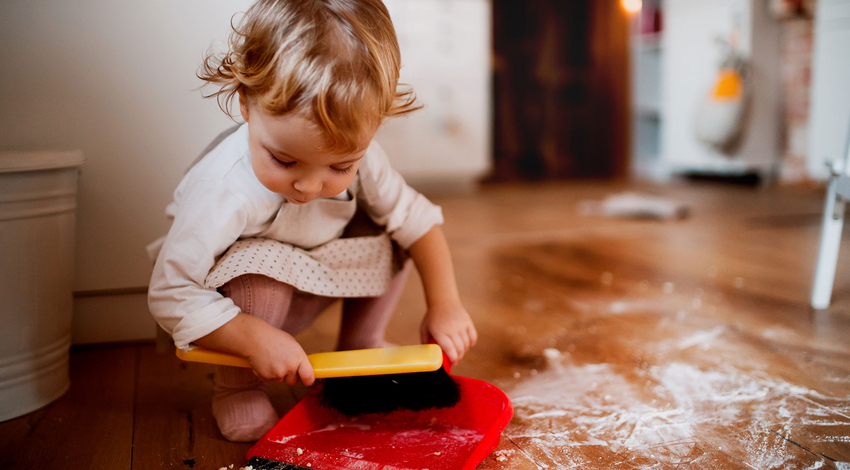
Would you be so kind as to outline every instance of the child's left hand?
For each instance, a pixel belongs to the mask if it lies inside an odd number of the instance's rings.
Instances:
[[[466,309],[457,301],[445,305],[429,306],[429,307],[420,327],[422,342],[427,343],[432,337],[446,354],[452,365],[456,365],[463,357],[466,351],[476,344],[478,338],[476,329]]]
[[[442,349],[453,365],[457,364],[467,350],[477,343],[477,332],[469,315],[461,303],[447,242],[440,226],[435,225],[412,245],[409,250],[422,279],[428,308],[420,329],[422,342],[427,343],[433,338]]]

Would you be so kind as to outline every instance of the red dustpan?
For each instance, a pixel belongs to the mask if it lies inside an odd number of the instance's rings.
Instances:
[[[292,409],[260,440],[249,450],[247,457],[253,469],[284,470],[316,469],[323,470],[472,470],[497,447],[501,433],[511,419],[513,411],[510,401],[500,389],[480,380],[462,377],[454,377],[460,387],[461,401],[453,407],[426,411],[397,411],[386,414],[366,414],[350,418],[320,405],[321,386],[317,386]]]

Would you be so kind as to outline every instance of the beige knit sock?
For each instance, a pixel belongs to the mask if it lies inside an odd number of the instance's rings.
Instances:
[[[212,401],[212,411],[221,433],[227,440],[235,442],[249,442],[258,440],[264,434],[278,421],[279,417],[272,405],[266,392],[266,384],[259,380],[250,369],[222,366],[215,366],[214,385]]]

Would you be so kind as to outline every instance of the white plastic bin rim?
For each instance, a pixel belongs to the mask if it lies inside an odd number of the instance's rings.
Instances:
[[[79,150],[75,151],[10,151],[0,152],[0,173],[31,171],[78,167],[85,163],[82,151]]]

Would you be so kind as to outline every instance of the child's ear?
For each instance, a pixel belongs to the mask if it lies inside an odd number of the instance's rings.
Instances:
[[[239,89],[238,93],[240,112],[244,121],[247,122],[249,121],[249,110],[247,98],[244,89]]]

